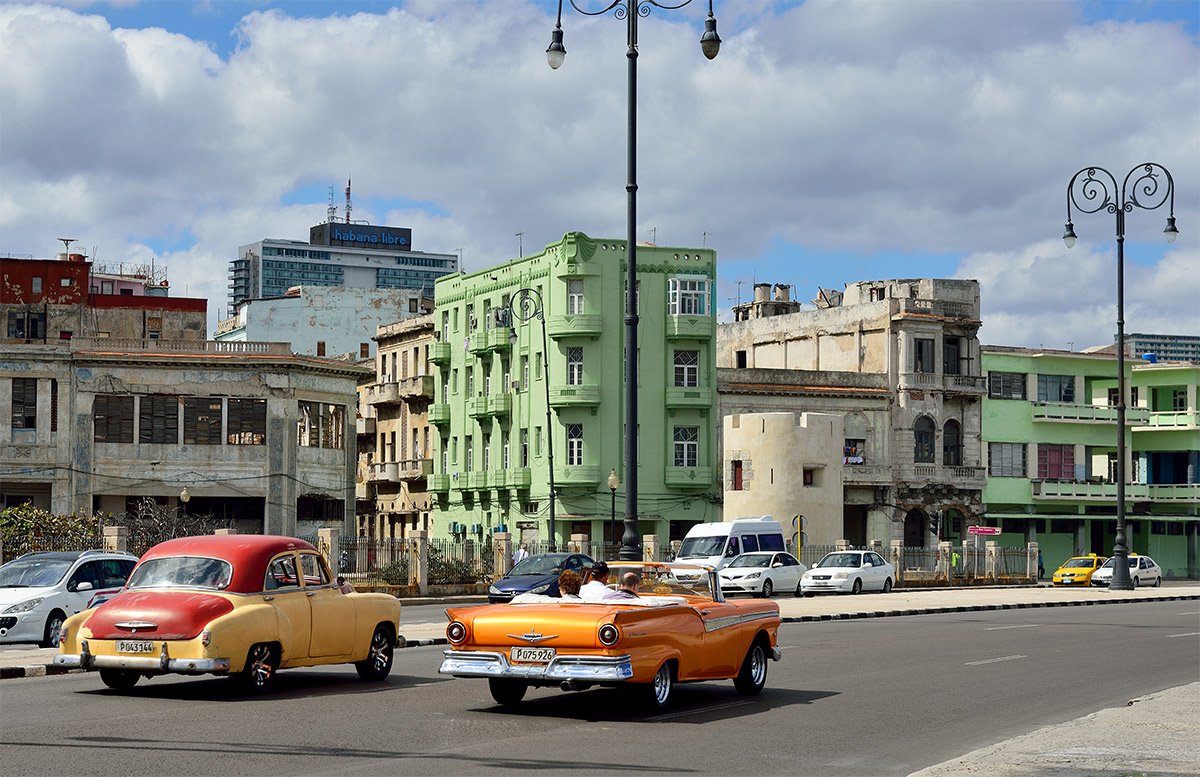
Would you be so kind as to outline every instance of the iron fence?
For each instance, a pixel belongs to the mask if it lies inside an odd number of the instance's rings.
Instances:
[[[808,568],[812,568],[827,554],[837,550],[837,546],[833,545],[805,545],[800,548],[798,556],[800,561]]]

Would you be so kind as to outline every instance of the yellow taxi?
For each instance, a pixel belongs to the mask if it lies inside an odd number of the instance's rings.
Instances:
[[[1070,557],[1053,573],[1052,580],[1053,585],[1081,585],[1086,586],[1090,584],[1092,575],[1107,559],[1094,553],[1081,556]]]

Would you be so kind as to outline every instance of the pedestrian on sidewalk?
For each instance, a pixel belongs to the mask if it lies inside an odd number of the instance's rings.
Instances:
[[[1045,570],[1044,567],[1042,551],[1039,548],[1037,560],[1038,572],[1038,579],[1041,580],[1044,578],[1044,574]]]
[[[514,565],[527,558],[529,554],[526,548],[526,545],[522,544],[513,552],[512,559]]]

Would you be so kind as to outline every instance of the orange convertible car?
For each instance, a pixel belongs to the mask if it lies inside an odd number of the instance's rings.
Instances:
[[[516,598],[513,603],[447,609],[447,638],[450,643],[439,672],[457,677],[488,678],[492,697],[502,705],[521,702],[529,686],[557,686],[565,690],[581,690],[591,686],[632,686],[643,693],[652,707],[666,707],[676,682],[732,679],[740,694],[755,695],[765,686],[768,659],[779,661],[777,634],[780,618],[778,605],[768,600],[724,601],[715,571],[694,564],[610,563],[611,579],[618,582],[630,570],[641,574],[640,590],[636,598],[591,600],[528,596]]]

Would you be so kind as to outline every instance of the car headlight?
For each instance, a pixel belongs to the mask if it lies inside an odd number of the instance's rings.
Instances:
[[[745,575],[745,579],[752,579],[759,578],[762,573],[760,572],[753,572]]]
[[[849,573],[845,571],[838,571],[840,572],[835,572],[832,576],[833,579],[845,579],[849,577]]]
[[[551,583],[547,583],[540,586],[530,589],[527,593],[536,594],[540,594],[545,593],[549,588]]]
[[[493,585],[489,587],[489,593],[492,594],[499,594],[502,592],[494,585]]]
[[[45,597],[39,597],[14,604],[3,611],[6,614],[10,614],[23,613],[31,611],[40,605],[44,601]]]

